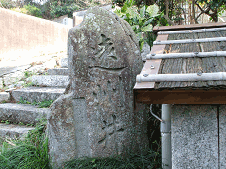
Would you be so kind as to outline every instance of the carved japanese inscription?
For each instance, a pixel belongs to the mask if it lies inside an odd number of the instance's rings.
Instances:
[[[117,60],[117,58],[114,47],[113,43],[110,38],[108,38],[103,34],[102,33],[99,37],[98,47],[96,49],[95,46],[91,46],[91,50],[92,48],[95,52],[94,51],[94,55],[93,59],[96,60],[100,60],[100,62],[102,62],[106,59],[110,59]]]

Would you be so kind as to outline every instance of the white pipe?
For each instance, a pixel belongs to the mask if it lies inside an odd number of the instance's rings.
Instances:
[[[158,40],[159,41],[154,41],[153,44],[156,45],[172,44],[188,43],[194,43],[205,42],[209,42],[222,41],[226,41],[226,37],[213,37],[215,38],[211,38],[195,39],[191,39],[175,40],[160,41]]]
[[[171,169],[172,167],[172,158],[171,141],[171,111],[172,113],[171,105],[169,104],[163,104],[162,107],[162,118],[163,122],[161,122],[161,133],[162,151],[162,168],[165,169]]]
[[[201,57],[226,57],[226,51],[214,51],[212,52],[202,52],[186,53],[178,53],[162,54],[148,54],[146,57],[147,60],[154,59],[162,59],[179,58],[184,58]]]
[[[226,30],[226,27],[222,27],[224,28],[219,28],[205,29],[190,30],[180,31],[162,31],[158,32],[158,35],[168,34],[172,34],[187,33],[198,33],[207,32],[222,31]]]
[[[222,80],[226,80],[226,72],[217,72],[215,73],[197,73],[179,74],[141,74],[137,75],[136,80],[138,82],[158,82],[175,81],[205,81]]]

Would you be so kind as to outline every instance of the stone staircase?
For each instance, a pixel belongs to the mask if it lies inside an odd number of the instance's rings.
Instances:
[[[49,112],[49,108],[39,108],[36,106],[29,104],[18,104],[19,101],[21,101],[21,98],[26,101],[31,103],[36,102],[40,102],[44,100],[56,100],[59,96],[63,94],[67,85],[69,81],[68,74],[67,62],[67,58],[63,58],[61,61],[61,68],[48,69],[48,75],[37,75],[30,77],[30,81],[32,81],[35,85],[35,86],[24,88],[19,89],[10,91],[10,97],[11,103],[4,103],[0,104],[0,137],[3,138],[9,137],[10,138],[19,138],[21,137],[30,130],[35,129],[32,127],[28,124],[37,124],[38,120],[44,117],[45,118]]]

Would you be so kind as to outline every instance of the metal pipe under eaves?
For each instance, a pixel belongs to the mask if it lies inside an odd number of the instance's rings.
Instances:
[[[159,82],[176,81],[209,81],[222,80],[226,80],[226,72],[207,73],[198,72],[200,73],[196,73],[180,74],[141,74],[137,75],[136,80],[136,81],[140,83],[143,82]]]
[[[147,60],[154,59],[164,59],[181,58],[186,58],[201,57],[199,58],[208,57],[226,57],[226,51],[214,51],[212,52],[202,52],[186,53],[177,53],[161,54],[148,54],[146,57]]]
[[[174,40],[160,41],[161,40],[155,41],[154,40],[153,45],[160,45],[173,44],[188,43],[194,43],[209,42],[224,41],[226,41],[226,37],[213,37],[215,38],[211,38],[195,39],[188,39],[178,40]]]
[[[172,158],[171,141],[171,106],[170,104],[163,104],[162,107],[162,114],[161,112],[162,119],[161,119],[152,112],[152,103],[150,106],[150,110],[151,114],[159,120],[161,121],[160,131],[161,133],[161,137],[162,155],[162,168],[165,169],[171,169],[172,167]]]
[[[171,105],[169,104],[163,104],[162,107],[162,118],[163,122],[161,122],[161,133],[162,151],[162,168],[165,169],[172,169],[172,156],[171,139],[171,111],[172,113]]]
[[[210,32],[221,31],[225,31],[226,29],[226,27],[222,27],[224,28],[219,28],[205,29],[190,30],[180,31],[162,31],[158,32],[158,35],[169,34],[173,34],[188,33],[195,33]]]

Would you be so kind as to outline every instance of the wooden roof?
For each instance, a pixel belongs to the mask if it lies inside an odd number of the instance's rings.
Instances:
[[[154,33],[155,32],[162,31],[167,31],[171,30],[169,31],[178,30],[190,30],[205,28],[213,28],[222,27],[226,27],[226,23],[206,23],[204,24],[199,24],[183,25],[167,26],[157,26],[153,28]]]
[[[194,82],[146,82],[136,83],[134,90],[135,102],[141,102],[157,104],[167,103],[168,104],[226,104],[226,81],[196,81]],[[176,74],[199,73],[197,72],[205,73],[222,72],[226,72],[226,62],[225,57],[210,57],[206,58],[187,58],[167,59],[147,60],[142,70],[141,74]],[[154,45],[152,48],[151,53],[159,54],[174,53],[199,52],[226,51],[226,42],[205,42],[201,43],[187,43],[181,44],[159,45]],[[189,33],[180,33],[174,34],[158,35],[157,40],[162,40],[195,39],[218,37],[226,37],[226,31],[217,31],[213,32],[209,32],[197,33],[193,32]],[[217,27],[226,27],[226,23],[219,23],[215,24],[211,23],[211,24],[193,25],[189,25],[183,26],[171,27],[173,30],[180,29],[177,31],[191,29],[189,30]],[[158,27],[153,30],[170,30],[170,27]]]

